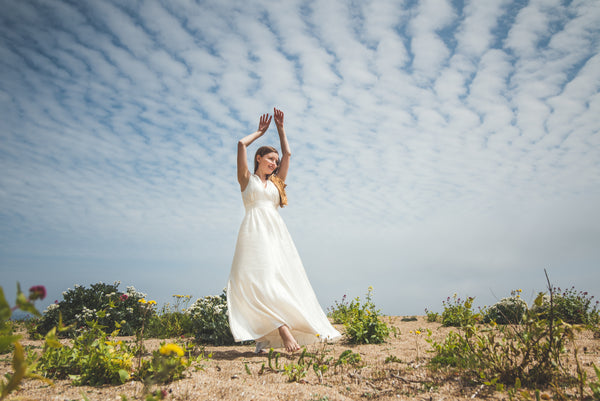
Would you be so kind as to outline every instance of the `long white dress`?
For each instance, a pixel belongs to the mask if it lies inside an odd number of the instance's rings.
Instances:
[[[242,195],[246,213],[240,228],[227,287],[227,298],[230,327],[235,341],[246,341],[255,340],[257,344],[256,350],[284,347],[277,328],[286,324],[299,345],[307,345],[320,341],[337,339],[342,335],[332,327],[322,309],[310,284],[298,253],[286,226],[277,209],[279,205],[279,193],[272,181],[267,181],[266,186],[257,175],[252,175]]]

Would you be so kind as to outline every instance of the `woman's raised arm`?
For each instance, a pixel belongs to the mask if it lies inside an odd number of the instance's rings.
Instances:
[[[247,147],[266,132],[269,127],[272,118],[268,113],[261,115],[258,130],[238,141],[237,160],[237,176],[241,191],[244,191],[248,183],[250,176],[250,171],[248,170],[247,151]]]
[[[282,154],[277,175],[281,180],[285,181],[287,176],[288,171],[290,162],[291,152],[287,139],[284,128],[284,114],[281,110],[274,108],[274,118],[277,129],[279,134],[281,150]]]

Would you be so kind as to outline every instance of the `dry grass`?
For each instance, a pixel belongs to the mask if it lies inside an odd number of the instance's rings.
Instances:
[[[321,384],[311,369],[301,383],[290,383],[285,374],[267,371],[259,375],[262,364],[268,365],[267,355],[254,355],[252,345],[220,347],[206,347],[204,353],[213,355],[202,362],[203,370],[188,369],[186,378],[161,387],[168,392],[166,400],[286,400],[321,401],[330,400],[468,400],[475,399],[498,400],[509,399],[506,393],[493,392],[488,388],[464,382],[457,374],[444,370],[432,371],[427,366],[429,344],[425,341],[427,328],[432,330],[434,339],[441,341],[452,328],[442,328],[439,324],[426,322],[424,317],[419,317],[417,321],[402,322],[400,317],[386,317],[401,333],[396,337],[392,336],[387,343],[376,345],[350,345],[342,342],[327,345],[328,355],[337,358],[346,348],[358,352],[363,359],[360,366],[327,371]],[[138,382],[129,382],[120,386],[74,387],[67,381],[56,381],[54,386],[48,386],[38,381],[26,380],[18,391],[11,396],[8,400],[84,400],[83,393],[92,401],[121,400],[121,395],[125,395],[129,400],[142,399],[142,385]],[[593,337],[591,332],[578,333],[577,344],[580,351],[580,360],[591,378],[591,364],[600,365],[600,340]],[[9,359],[7,354],[0,362],[0,375],[9,370]],[[283,353],[279,363],[296,362],[299,354],[288,356]],[[146,340],[146,346],[150,350],[158,346],[159,340]],[[25,340],[22,344],[40,347],[42,342]],[[385,362],[389,356],[395,356],[395,362]],[[311,346],[308,351],[316,351],[318,346]],[[569,389],[568,394],[575,394],[575,389]],[[421,330],[422,334],[415,334],[415,330]],[[550,394],[552,390],[542,389]]]

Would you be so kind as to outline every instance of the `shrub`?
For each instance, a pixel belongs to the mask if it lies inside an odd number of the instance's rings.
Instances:
[[[472,309],[474,298],[472,297],[468,297],[464,300],[458,297],[455,293],[452,298],[448,297],[445,301],[442,302],[444,310],[443,310],[441,318],[442,325],[448,327],[448,326],[459,327],[474,324],[480,319],[480,315],[473,313]]]
[[[227,310],[227,301],[225,289],[220,296],[209,296],[196,300],[194,304],[185,312],[190,315],[192,329],[198,342],[200,343],[216,345],[230,345],[234,343],[229,324]]]
[[[173,295],[176,302],[172,305],[168,303],[164,305],[158,313],[152,315],[148,323],[146,331],[147,336],[159,338],[168,338],[179,337],[193,333],[193,323],[191,315],[185,312],[191,299],[191,295]]]
[[[372,301],[372,287],[368,287],[365,303],[361,305],[359,297],[352,301],[349,307],[347,318],[344,324],[346,331],[346,335],[350,343],[359,344],[378,344],[384,342],[389,336],[390,329],[383,321],[379,319],[380,315],[380,310],[378,310]]]
[[[517,324],[521,323],[528,308],[527,304],[520,296],[521,290],[513,290],[511,293],[511,297],[504,298],[485,311],[484,322],[489,323],[493,321],[499,324]]]
[[[99,282],[88,287],[75,285],[74,289],[69,289],[62,293],[63,300],[48,307],[36,327],[37,334],[45,335],[54,327],[58,325],[60,314],[65,325],[74,327],[65,331],[60,335],[76,336],[79,328],[83,329],[87,327],[86,322],[91,320],[98,319],[98,324],[105,327],[109,331],[115,330],[121,324],[120,330],[122,335],[132,335],[143,325],[143,319],[138,301],[147,295],[138,292],[134,287],[128,287],[125,293],[118,291],[119,281],[112,284],[106,284]],[[107,311],[104,316],[98,317],[96,313],[103,310]]]
[[[61,332],[61,327],[51,329],[47,334],[44,349],[36,368],[47,377],[61,379],[70,378],[74,385],[84,385],[121,384],[128,380],[133,367],[133,361],[136,351],[121,341],[116,341],[113,337],[118,334],[118,328],[110,336],[104,332],[103,328],[96,319],[87,322],[88,329],[84,331],[73,340],[72,346],[61,344],[58,340],[57,332]]]
[[[434,312],[430,311],[426,308],[425,310],[427,322],[432,323],[434,323],[440,321],[440,315],[438,312]]]
[[[553,321],[542,319],[533,310],[526,310],[523,320],[520,325],[499,326],[494,323],[479,329],[474,325],[463,325],[459,332],[450,332],[441,344],[429,339],[436,355],[430,360],[433,365],[453,366],[462,369],[461,373],[471,379],[489,384],[497,383],[514,384],[517,379],[524,384],[545,385],[567,377],[569,373],[563,360],[565,357],[564,350],[567,343],[574,341],[572,326],[560,320]],[[540,293],[535,301],[535,305],[542,305],[544,294]]]
[[[553,299],[555,311],[555,316],[570,324],[585,324],[590,325],[600,323],[598,307],[600,301],[593,302],[594,297],[583,291],[578,291],[573,287],[565,290],[555,287],[553,291],[555,295]],[[548,304],[546,304],[544,309],[548,310]],[[549,297],[545,300],[549,300]]]
[[[352,303],[348,303],[346,294],[345,296],[344,294],[340,302],[334,300],[334,305],[328,309],[328,316],[332,319],[334,324],[343,324],[347,321],[350,314],[351,309],[356,306]]]

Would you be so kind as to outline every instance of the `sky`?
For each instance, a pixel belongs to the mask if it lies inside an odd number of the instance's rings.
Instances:
[[[225,287],[244,210],[236,177],[237,140],[255,131],[261,114],[282,108],[292,155],[287,187],[289,205],[279,210],[295,242],[320,303],[325,310],[344,295],[363,298],[371,285],[375,304],[388,315],[424,315],[424,308],[440,312],[447,296],[475,296],[475,306],[491,305],[519,288],[528,302],[546,288],[545,268],[553,285],[600,294],[600,3],[596,0],[447,1],[233,0],[218,1],[0,0],[0,283],[12,305],[16,286],[46,285],[49,295],[38,307],[63,299],[60,293],[76,285],[119,281],[121,291],[131,286],[163,304],[177,293],[201,297],[220,293]],[[274,125],[249,148],[250,159],[259,145],[279,145]]]

